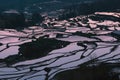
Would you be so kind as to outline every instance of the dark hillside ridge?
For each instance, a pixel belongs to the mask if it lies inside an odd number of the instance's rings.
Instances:
[[[57,9],[61,8],[70,4],[74,4],[79,2],[86,1],[86,0],[1,0],[0,3],[0,11],[9,10],[10,9],[14,9],[22,11],[27,7],[33,7],[34,6],[39,7],[37,6],[42,7],[45,9],[42,11],[46,10],[50,10],[51,8],[51,7],[55,9]],[[91,0],[89,1],[93,1],[95,0]],[[87,0],[88,1],[90,0]]]
[[[95,12],[99,12],[110,11],[119,11],[120,7],[119,2],[120,4],[120,0],[100,0],[102,1],[97,1],[89,3],[83,3],[85,2],[78,4],[77,4],[70,6],[66,7],[64,11],[59,17],[59,19],[65,19],[77,16],[82,15],[86,15],[91,14]]]

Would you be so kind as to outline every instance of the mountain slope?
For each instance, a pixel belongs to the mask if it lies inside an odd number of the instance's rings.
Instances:
[[[58,7],[60,8],[62,6],[66,6],[70,4],[77,3],[82,1],[86,1],[84,0],[3,0],[1,1],[0,2],[0,10],[14,9],[23,10],[26,8],[24,7],[29,7],[34,5],[35,7],[35,4],[40,7],[42,6],[45,7],[46,10],[48,8],[49,9],[52,7],[50,6],[54,6],[52,8]],[[50,5],[51,4],[53,5]]]

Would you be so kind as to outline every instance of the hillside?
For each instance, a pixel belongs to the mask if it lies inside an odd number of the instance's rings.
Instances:
[[[0,15],[0,80],[120,80],[120,4],[119,6],[120,0],[85,0],[29,0],[10,0],[0,1],[0,6],[1,10]]]
[[[50,10],[48,11],[59,9],[63,7],[73,3],[73,2],[76,3],[84,0],[1,0],[0,3],[0,11],[3,10],[14,9],[22,11],[21,10],[23,11],[27,8],[31,8],[32,7],[37,8],[42,7],[43,9],[43,11],[47,11]],[[36,10],[41,11],[39,9]]]
[[[0,79],[7,80],[17,80],[15,79],[24,80],[75,80],[79,80],[81,77],[81,80],[114,80],[119,80],[120,60],[120,52],[119,54],[120,46],[120,20],[120,13],[116,12],[94,12],[96,13],[84,16],[79,16],[65,20],[60,21],[53,18],[46,17],[45,20],[41,26],[34,26],[26,28],[25,27],[22,31],[18,31],[14,29],[8,29],[0,30],[0,44],[0,71],[1,69],[0,75]],[[81,76],[81,74],[87,75],[85,76]]]
[[[108,11],[113,11],[118,12],[116,11],[120,12],[120,4],[119,6],[120,0],[100,0],[96,1],[87,3],[84,2],[79,4],[76,4],[66,7],[64,10],[59,16],[60,19],[65,19],[77,16],[81,15],[85,15],[92,14],[96,12],[106,12],[104,11],[110,12]]]

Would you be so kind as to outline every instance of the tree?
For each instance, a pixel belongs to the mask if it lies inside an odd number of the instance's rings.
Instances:
[[[38,13],[33,13],[32,16],[32,21],[34,25],[38,23],[41,23],[43,21],[43,17]]]
[[[19,14],[15,13],[2,13],[0,19],[0,27],[3,28],[8,28],[12,29],[15,28],[16,29],[25,27],[25,19],[24,14],[20,13]]]

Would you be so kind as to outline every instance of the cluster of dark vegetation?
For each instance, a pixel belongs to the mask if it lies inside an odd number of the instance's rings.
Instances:
[[[27,26],[40,25],[40,22],[41,24],[44,19],[45,18],[41,16],[40,13],[32,13],[31,17],[30,15],[28,19],[26,19],[27,21],[26,22],[26,26]]]
[[[24,56],[16,54],[17,55],[12,55],[5,58],[4,61],[7,65],[8,66],[21,61],[25,61],[26,60]]]
[[[7,13],[1,13],[0,16],[0,28],[11,28],[24,27],[25,25],[25,19],[23,14]]]
[[[100,0],[96,1],[87,3],[83,2],[84,3],[77,4],[70,6],[66,7],[62,14],[58,16],[60,20],[62,19],[66,19],[80,15],[86,15],[91,14],[98,11],[118,11],[116,10],[120,9],[120,4],[119,6],[120,0]]]
[[[38,13],[33,13],[33,14],[28,17],[30,18],[26,18],[26,15],[22,13],[18,13],[20,12],[16,13],[1,13],[0,16],[0,29],[8,28],[11,29],[21,29],[25,27],[36,25],[38,22],[39,24],[43,21],[43,17]]]
[[[35,41],[27,43],[20,45],[19,54],[20,54],[26,58],[27,59],[33,59],[45,56],[50,52],[55,49],[58,49],[66,46],[70,43],[69,42],[57,40],[55,39],[41,38],[40,38]]]
[[[112,72],[111,71],[113,68],[120,67],[120,64],[111,64],[103,63],[97,66],[84,66],[86,65],[82,66],[81,66],[77,69],[69,70],[61,72],[56,75],[55,76],[53,79],[54,80],[119,80],[119,74]]]

